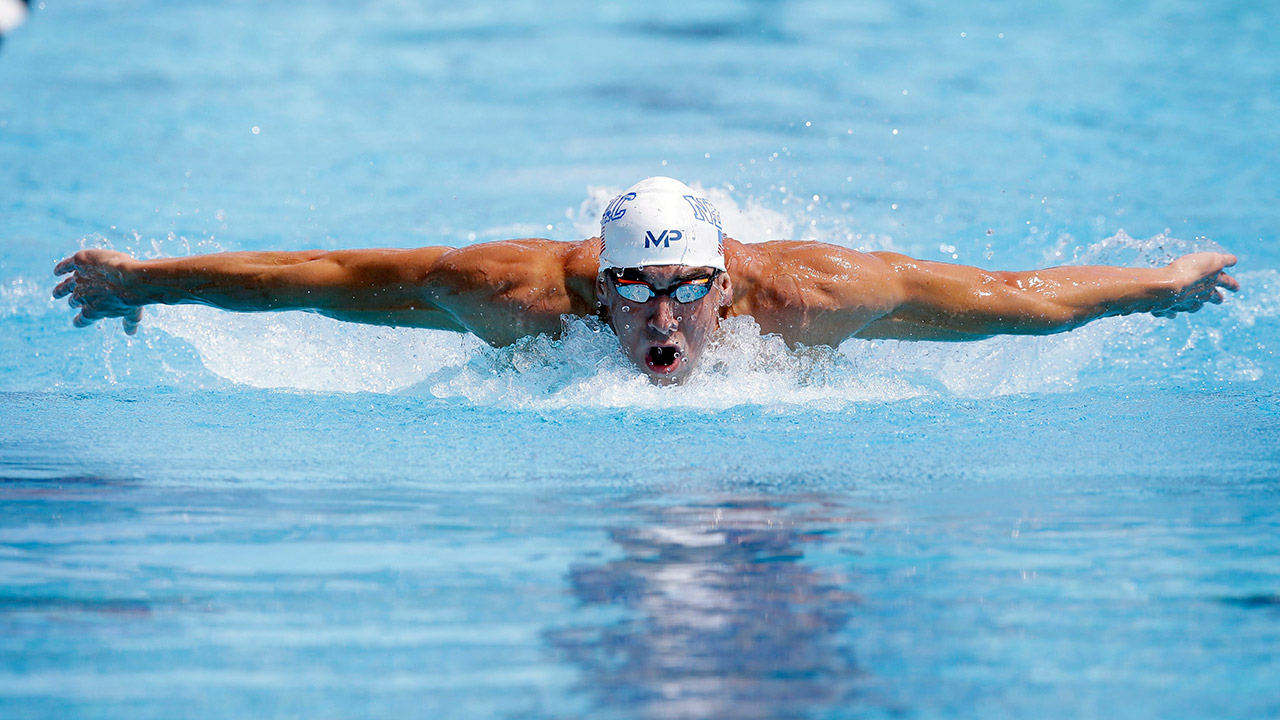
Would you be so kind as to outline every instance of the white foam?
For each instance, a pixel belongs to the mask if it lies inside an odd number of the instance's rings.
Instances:
[[[1207,238],[1198,238],[1194,240],[1184,240],[1170,236],[1168,229],[1150,238],[1134,239],[1121,228],[1115,235],[1083,248],[1077,248],[1072,264],[1089,264],[1156,267],[1164,265],[1183,255],[1198,252],[1228,252],[1221,245]]]
[[[216,375],[236,383],[254,387],[346,392],[392,392],[418,383],[442,367],[461,363],[483,345],[475,336],[437,331],[349,324],[307,313],[272,313],[234,314],[197,306],[160,307],[143,321],[150,327],[182,339],[194,347],[204,365]]]
[[[750,318],[730,318],[704,355],[701,367],[686,384],[674,388],[651,385],[624,357],[612,332],[593,318],[567,319],[562,339],[556,341],[547,336],[533,337],[508,348],[481,350],[464,367],[442,372],[419,389],[441,398],[462,397],[476,404],[541,409],[573,407],[689,407],[715,409],[743,405],[838,405],[851,401],[893,400],[920,394],[921,390],[898,378],[858,372],[848,359],[832,348],[811,348],[793,352],[776,336],[761,336],[758,325]]]

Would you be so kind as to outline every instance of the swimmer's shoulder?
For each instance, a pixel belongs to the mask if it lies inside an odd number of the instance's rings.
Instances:
[[[440,270],[468,273],[477,272],[490,275],[556,277],[572,273],[581,273],[581,267],[590,266],[593,278],[598,254],[598,240],[568,242],[539,238],[522,238],[479,243],[447,250],[434,259]]]
[[[452,292],[520,294],[526,289],[535,288],[568,299],[574,307],[583,303],[594,303],[594,286],[599,249],[598,239],[569,242],[538,238],[523,238],[473,244],[446,251],[435,261],[432,274],[435,282]]]
[[[843,276],[853,272],[864,276],[888,273],[892,268],[877,254],[864,252],[828,243],[805,241],[784,240],[755,243],[742,243],[727,237],[725,243],[726,257],[730,272],[745,279],[765,280],[771,277],[805,275],[815,279],[819,276]]]
[[[783,326],[793,326],[799,321],[789,315],[798,311],[806,317],[816,312],[842,312],[857,308],[860,315],[882,312],[892,307],[897,294],[892,266],[879,256],[832,244],[809,241],[773,241],[745,244],[726,239],[726,255],[735,287],[735,310],[741,314],[753,314],[765,326],[762,315],[777,315]]]

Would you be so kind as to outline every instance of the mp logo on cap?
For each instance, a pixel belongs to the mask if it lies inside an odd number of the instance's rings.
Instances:
[[[645,248],[656,247],[660,246],[669,248],[672,241],[679,241],[683,238],[683,234],[680,230],[663,230],[660,236],[655,237],[652,231],[646,231]]]

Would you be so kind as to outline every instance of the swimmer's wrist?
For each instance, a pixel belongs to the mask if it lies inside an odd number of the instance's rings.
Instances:
[[[1167,266],[1149,269],[1150,277],[1147,288],[1147,296],[1157,301],[1165,301],[1178,297],[1182,288],[1171,264]]]
[[[1132,270],[1138,274],[1134,281],[1133,295],[1134,300],[1124,314],[1130,314],[1136,312],[1148,312],[1158,309],[1177,297],[1180,290],[1169,268],[1136,268]]]
[[[125,281],[122,294],[125,300],[138,306],[160,304],[169,305],[182,303],[181,293],[171,286],[173,278],[171,273],[165,273],[157,266],[163,264],[164,260],[131,260],[120,269]]]

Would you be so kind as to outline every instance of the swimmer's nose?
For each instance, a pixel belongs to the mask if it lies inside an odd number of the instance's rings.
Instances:
[[[649,326],[662,335],[670,335],[678,329],[679,323],[675,311],[675,302],[672,298],[663,296],[654,299],[657,305],[649,321]]]

